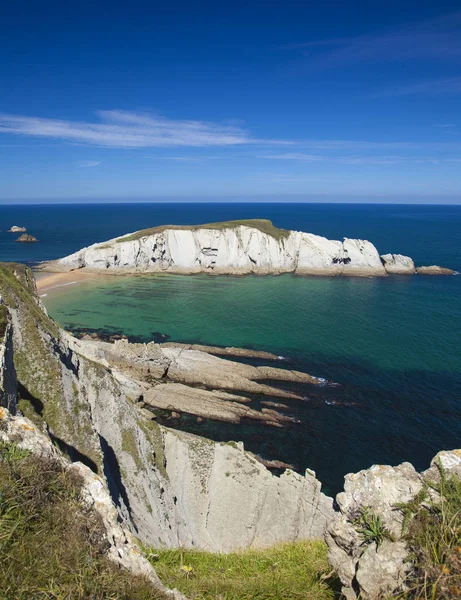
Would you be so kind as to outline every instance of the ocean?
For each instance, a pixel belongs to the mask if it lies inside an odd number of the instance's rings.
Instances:
[[[276,458],[294,465],[300,472],[308,467],[316,471],[327,492],[334,493],[341,489],[345,473],[366,468],[375,463],[396,464],[407,460],[423,470],[437,450],[461,447],[461,277],[399,276],[384,278],[308,278],[285,275],[274,277],[183,276],[171,275],[115,278],[63,288],[43,298],[49,312],[64,328],[118,332],[145,341],[158,339],[265,349],[287,358],[286,365],[339,383],[340,387],[303,388],[307,401],[282,401],[300,422],[280,431],[249,422],[239,425],[202,423],[184,416],[179,420],[162,422],[218,440],[244,440],[245,447],[269,459]],[[382,254],[389,252],[408,254],[419,264],[438,264],[461,271],[461,206],[298,204],[176,204],[0,206],[0,260],[30,263],[66,256],[84,246],[158,224],[194,224],[233,219],[270,218],[279,227],[307,231],[335,239],[354,237],[371,240]],[[17,235],[5,232],[13,225],[23,225],[41,242],[37,244],[16,244]],[[262,398],[254,397],[256,407]]]

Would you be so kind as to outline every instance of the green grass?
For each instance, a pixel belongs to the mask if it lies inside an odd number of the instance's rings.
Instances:
[[[83,509],[79,499],[82,482],[76,474],[65,470],[53,459],[38,457],[18,448],[15,444],[0,443],[0,599],[6,600],[165,600],[166,596],[160,592],[146,579],[132,574],[116,565],[107,558],[108,544],[100,517],[91,509]]]
[[[250,219],[248,220],[238,220],[213,223],[198,225],[164,225],[142,230],[116,240],[118,242],[124,242],[133,241],[151,235],[169,230],[190,230],[194,231],[200,229],[221,230],[235,228],[241,226],[256,228],[262,232],[271,236],[278,240],[289,237],[290,231],[275,227],[270,220],[262,219]]]
[[[6,306],[2,304],[0,306],[0,339],[1,337],[2,339],[5,334],[8,322],[8,311]]]
[[[414,501],[407,504],[398,506],[404,513],[405,539],[410,550],[409,558],[415,569],[409,584],[409,592],[398,597],[408,599],[453,600],[461,597],[461,480],[455,476],[447,476],[442,466],[439,463],[440,481],[427,483],[427,487],[418,494]],[[438,494],[438,500],[430,499],[431,488]]]
[[[328,563],[326,546],[321,540],[278,545],[266,550],[252,550],[239,553],[219,554],[180,549],[172,550],[149,550],[147,554],[163,583],[169,587],[175,587],[180,590],[191,600],[327,600],[337,597],[332,584],[336,584],[336,580],[332,580],[331,568]]]

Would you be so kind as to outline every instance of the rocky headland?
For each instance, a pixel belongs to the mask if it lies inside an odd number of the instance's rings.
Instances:
[[[343,276],[385,276],[389,274],[414,274],[416,270],[412,259],[398,254],[387,254],[382,257],[370,241],[346,238],[342,241],[332,240],[309,233],[279,229],[269,221],[254,219],[243,221],[233,221],[193,226],[166,225],[143,230],[85,248],[69,256],[41,265],[41,270],[62,272],[83,269],[88,271],[120,273],[154,273],[165,272],[185,274],[203,273],[236,275],[293,273],[298,275]]]
[[[272,402],[271,397],[299,401],[291,392],[268,385],[265,381],[300,381],[307,386],[325,383],[305,373],[282,369],[271,365],[255,367],[184,345],[132,344],[122,339],[111,344],[97,340],[80,340],[61,329],[47,314],[38,297],[32,272],[22,265],[0,263],[0,439],[41,456],[48,454],[58,457],[66,469],[76,469],[84,482],[85,501],[98,510],[105,528],[110,557],[126,569],[146,575],[164,592],[180,599],[179,593],[166,591],[136,545],[136,538],[148,546],[173,548],[182,547],[222,552],[250,548],[264,548],[276,543],[326,537],[330,561],[341,580],[346,599],[378,600],[406,590],[412,585],[417,569],[405,527],[410,513],[440,514],[430,508],[442,499],[444,482],[461,479],[461,451],[440,452],[427,472],[419,473],[407,462],[397,467],[377,466],[345,477],[344,491],[334,501],[323,493],[313,470],[300,474],[288,468],[279,477],[267,469],[289,466],[276,461],[268,462],[247,452],[240,442],[216,442],[157,424],[154,418],[156,408],[236,421],[243,417],[262,419],[269,425],[284,426],[285,416],[280,402]],[[254,391],[267,397],[270,409],[248,414],[244,395]]]

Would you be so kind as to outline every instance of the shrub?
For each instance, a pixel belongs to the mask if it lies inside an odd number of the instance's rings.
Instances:
[[[79,500],[82,482],[74,472],[65,470],[58,461],[45,457],[38,457],[11,444],[0,443],[0,599],[5,600],[42,600],[46,599],[63,600],[160,600],[166,597],[146,579],[132,574],[116,565],[107,558],[108,544],[102,522],[95,511],[83,508]]]
[[[414,501],[399,507],[404,511],[406,528],[404,537],[410,550],[410,559],[414,566],[414,572],[409,583],[410,591],[401,597],[433,600],[438,599],[450,600],[461,597],[461,480],[455,476],[447,476],[441,464],[439,463],[440,482],[428,482],[426,489],[422,491]],[[429,494],[431,488],[435,493]]]

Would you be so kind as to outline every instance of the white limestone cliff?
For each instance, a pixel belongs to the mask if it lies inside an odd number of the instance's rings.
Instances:
[[[153,273],[158,272],[236,274],[245,274],[249,273],[264,274],[289,272],[307,275],[370,275],[385,276],[386,272],[378,252],[372,243],[365,240],[346,239],[342,241],[334,241],[309,233],[277,229],[270,221],[252,220],[189,227],[163,226],[138,232],[87,247],[71,255],[44,265],[49,270],[69,270],[83,268],[94,270]]]
[[[381,256],[386,272],[390,274],[414,274],[416,271],[414,261],[410,257],[399,254],[386,254]]]
[[[147,545],[157,547],[188,547],[218,552],[269,546],[274,543],[321,537],[333,515],[332,499],[324,495],[314,473],[308,470],[303,476],[288,469],[280,478],[273,474],[239,443],[218,443],[158,425],[143,407],[141,383],[106,360],[97,344],[76,339],[59,328],[43,311],[35,292],[31,272],[22,265],[5,266],[0,263],[0,293],[5,295],[10,327],[3,355],[8,371],[16,369],[22,400],[21,408],[44,435],[55,443],[74,461],[82,462],[98,473],[107,486],[121,523]],[[11,398],[0,389],[0,401],[14,412]],[[13,372],[9,374],[0,381],[15,381]]]

